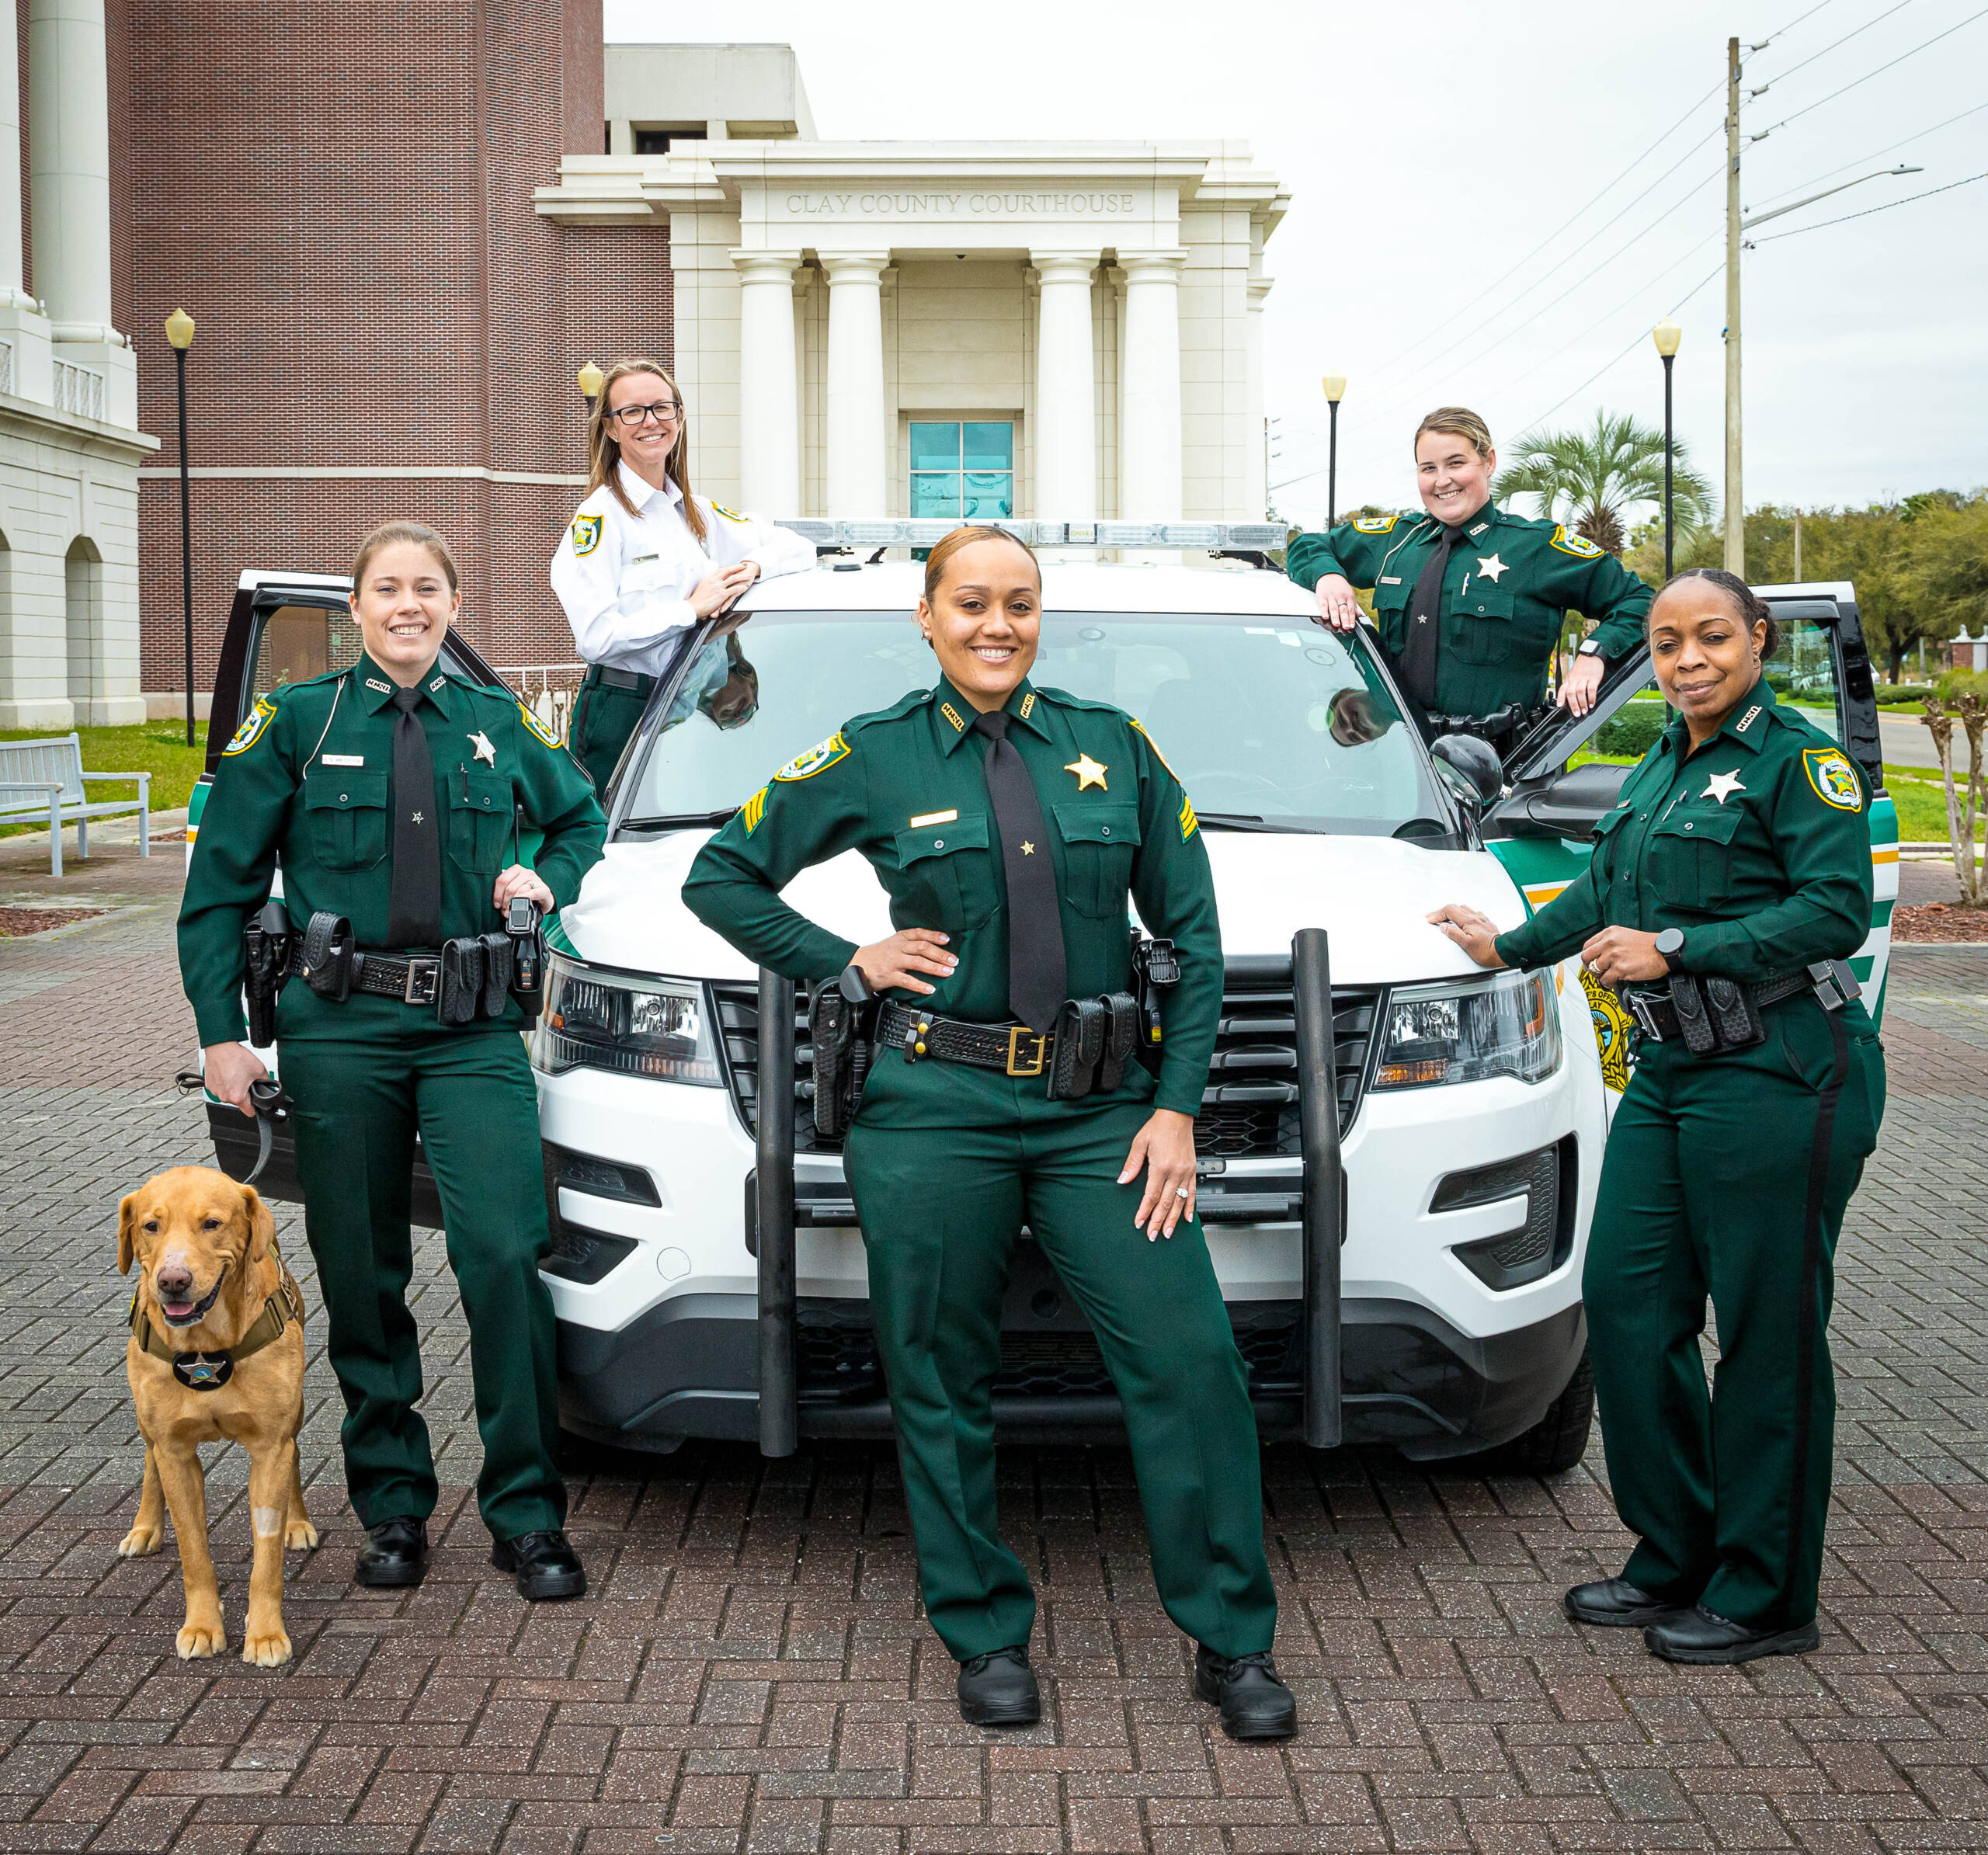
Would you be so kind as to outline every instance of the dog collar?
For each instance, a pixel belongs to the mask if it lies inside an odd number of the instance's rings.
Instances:
[[[155,1332],[140,1307],[138,1291],[134,1289],[130,1313],[130,1330],[142,1350],[171,1364],[176,1380],[196,1391],[218,1390],[229,1381],[238,1363],[268,1346],[281,1336],[290,1320],[303,1322],[301,1291],[278,1254],[280,1281],[277,1292],[269,1297],[256,1321],[234,1346],[224,1350],[205,1353],[178,1350],[170,1345],[163,1334]]]

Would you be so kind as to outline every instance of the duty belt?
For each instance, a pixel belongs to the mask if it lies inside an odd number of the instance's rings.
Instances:
[[[1659,1043],[1680,1041],[1686,1034],[1674,1004],[1667,990],[1647,990],[1631,986],[1621,993],[1623,1002],[1642,1036]],[[1807,970],[1799,970],[1743,988],[1757,1010],[1816,988],[1816,981]]]
[[[1056,1043],[1054,1033],[1038,1033],[1024,1023],[996,1026],[947,1019],[888,1001],[879,1012],[877,1033],[878,1047],[900,1050],[909,1062],[932,1058],[997,1072],[1026,1079],[1044,1075]]]
[[[600,686],[632,692],[645,699],[655,685],[655,678],[648,675],[597,665],[589,666],[582,680],[582,687]]]
[[[395,998],[411,1005],[433,1008],[440,998],[443,963],[440,950],[403,955],[355,950],[350,958],[351,991]],[[305,950],[301,944],[293,944],[288,970],[290,976],[308,977]]]

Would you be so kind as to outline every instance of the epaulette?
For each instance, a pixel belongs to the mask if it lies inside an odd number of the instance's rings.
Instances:
[[[923,707],[931,698],[933,693],[930,689],[910,691],[887,708],[863,713],[846,721],[839,731],[846,737],[864,728],[888,721],[902,719]]]
[[[1109,714],[1129,723],[1131,718],[1117,705],[1101,700],[1079,696],[1061,689],[1047,686],[1037,686],[1036,693],[1043,699],[1055,705],[1071,709]]]

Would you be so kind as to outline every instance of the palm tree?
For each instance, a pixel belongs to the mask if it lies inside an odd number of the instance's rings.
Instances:
[[[1618,557],[1628,542],[1627,510],[1649,502],[1662,505],[1664,441],[1661,431],[1638,423],[1632,415],[1597,412],[1592,431],[1526,434],[1514,446],[1515,460],[1499,474],[1493,486],[1494,498],[1502,502],[1517,494],[1536,497],[1542,515],[1560,521],[1594,543]],[[1679,530],[1710,519],[1713,510],[1710,485],[1687,460],[1686,447],[1678,442],[1673,450],[1673,489]]]

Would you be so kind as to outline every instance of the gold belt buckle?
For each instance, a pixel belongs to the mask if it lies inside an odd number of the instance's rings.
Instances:
[[[1006,1073],[1011,1078],[1029,1079],[1042,1074],[1046,1057],[1047,1033],[1037,1033],[1025,1025],[1010,1027]],[[1017,1067],[1020,1045],[1024,1039],[1034,1040],[1033,1067]]]

